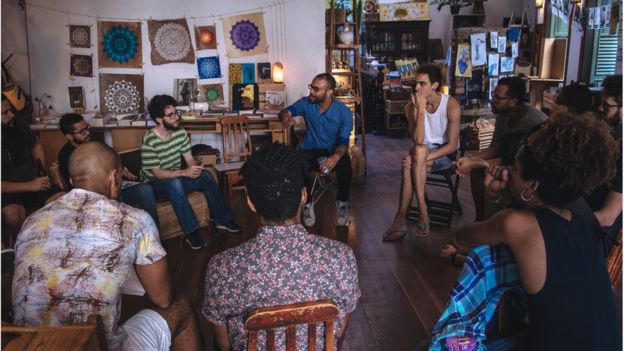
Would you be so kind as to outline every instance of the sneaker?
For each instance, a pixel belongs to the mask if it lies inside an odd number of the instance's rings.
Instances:
[[[233,220],[230,220],[229,222],[222,224],[217,224],[216,227],[218,229],[225,230],[233,233],[237,233],[241,231],[241,229],[239,225]]]
[[[336,215],[336,221],[338,226],[348,226],[349,222],[349,205],[348,201],[336,201],[337,214]]]
[[[303,222],[305,226],[310,227],[314,226],[316,220],[315,215],[314,209],[314,205],[313,203],[309,203],[302,206],[302,212]]]
[[[187,237],[185,239],[185,240],[193,250],[198,250],[206,246],[205,242],[197,230],[185,236]]]

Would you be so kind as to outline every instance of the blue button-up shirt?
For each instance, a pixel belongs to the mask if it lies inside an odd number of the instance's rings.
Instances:
[[[304,140],[299,144],[299,148],[303,150],[316,149],[324,149],[333,152],[337,145],[348,145],[350,133],[353,127],[352,113],[350,109],[342,103],[334,99],[332,103],[328,109],[320,114],[320,105],[309,102],[307,96],[299,100],[287,108],[293,116],[303,116],[305,121],[307,130]]]

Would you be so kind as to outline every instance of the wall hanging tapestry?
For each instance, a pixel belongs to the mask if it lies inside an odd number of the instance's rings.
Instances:
[[[221,78],[220,61],[218,56],[212,56],[210,57],[202,57],[197,59],[197,63],[199,79],[204,79]]]
[[[100,90],[100,108],[103,113],[111,113],[118,114],[138,112],[143,112],[144,88],[144,79],[143,75],[118,74],[99,74]]]
[[[99,54],[98,55],[99,67],[136,68],[140,68],[142,64],[141,22],[118,22],[98,21]]]
[[[217,49],[216,34],[216,30],[214,25],[209,26],[195,26],[196,44],[197,50],[213,49]]]
[[[242,66],[242,83],[247,84],[251,83],[255,83],[255,68],[253,63],[243,63]]]
[[[92,64],[92,55],[83,55],[71,54],[70,59],[70,76],[93,77],[92,71],[93,73]]]
[[[271,64],[268,62],[259,62],[258,64],[257,62],[258,79],[260,82],[265,81],[270,81],[271,79]]]
[[[69,25],[69,39],[70,47],[85,48],[89,48],[91,45],[90,26],[82,25]]]
[[[229,81],[230,85],[243,82],[242,77],[242,64],[234,63],[230,63],[229,66]]]
[[[259,101],[259,93],[257,84],[233,84],[232,92],[233,100],[232,105],[232,109],[236,111],[258,109]]]
[[[205,85],[200,85],[200,102],[207,102],[211,104],[219,104],[224,102],[223,90],[223,86],[220,84],[209,84]]]
[[[226,45],[227,54],[230,58],[251,56],[266,53],[268,52],[263,16],[262,12],[254,13],[236,16],[226,17],[222,19],[223,29]]]
[[[151,54],[151,61],[153,65],[158,65],[178,62],[189,63],[193,63],[195,56],[191,42],[190,35],[186,19],[183,18],[174,20],[148,20],[148,25],[149,39],[152,47]]]

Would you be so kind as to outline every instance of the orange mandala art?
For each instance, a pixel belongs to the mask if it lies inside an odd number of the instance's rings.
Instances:
[[[216,41],[215,26],[200,26],[196,28],[196,41],[198,50],[209,49],[216,49]]]

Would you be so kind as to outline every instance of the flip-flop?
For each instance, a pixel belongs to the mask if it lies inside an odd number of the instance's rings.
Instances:
[[[383,243],[384,242],[391,242],[398,241],[404,238],[408,232],[407,228],[408,227],[404,226],[403,227],[394,229],[388,229],[384,234],[382,238]],[[392,234],[394,233],[398,233],[398,235],[393,237]]]
[[[428,237],[430,229],[430,222],[424,223],[419,222],[416,224],[418,229],[415,234],[418,237],[423,238]]]

